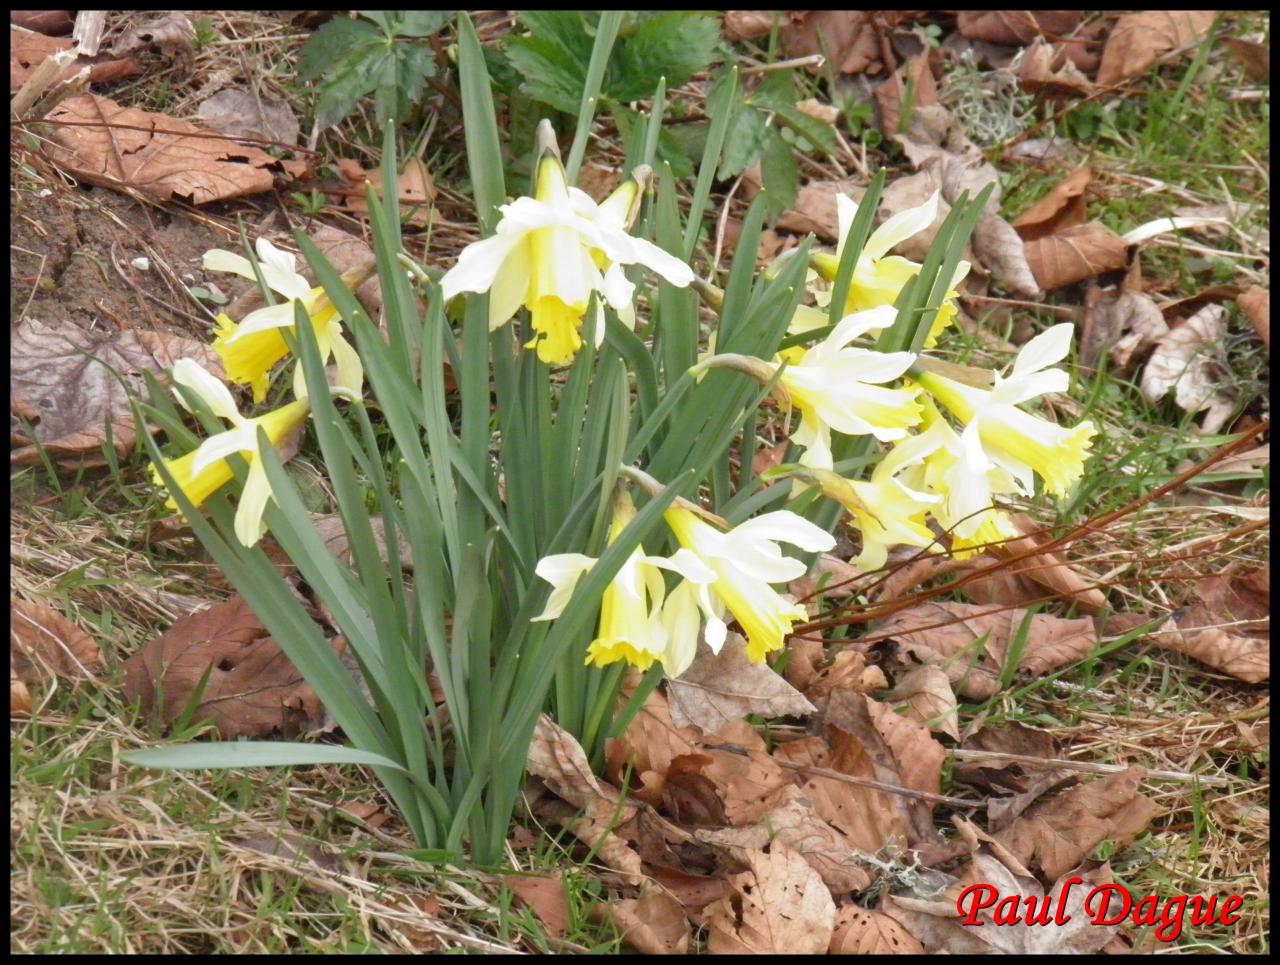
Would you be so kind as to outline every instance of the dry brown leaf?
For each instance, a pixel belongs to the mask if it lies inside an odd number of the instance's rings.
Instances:
[[[1070,33],[1080,21],[1081,11],[959,11],[957,15],[957,27],[962,36],[970,39],[1008,45],[1025,45],[1041,37],[1056,39]]]
[[[47,147],[50,159],[78,178],[113,189],[130,187],[162,202],[178,196],[199,204],[242,197],[270,190],[274,183],[271,169],[281,162],[257,148],[210,135],[191,124],[159,114],[124,107],[109,99],[83,93],[63,101],[48,116],[48,120],[66,122],[53,128]]]
[[[527,906],[544,926],[548,935],[555,938],[561,937],[569,930],[570,920],[568,904],[563,880],[549,875],[508,875],[501,876],[501,881]]]
[[[1016,74],[1023,88],[1030,94],[1040,93],[1050,98],[1062,99],[1087,95],[1095,89],[1094,85],[1057,45],[1050,45],[1039,38],[1025,51],[1017,67]]]
[[[774,12],[766,10],[726,10],[723,22],[723,30],[728,39],[735,42],[754,39],[771,34],[774,17]],[[779,13],[779,17],[785,16]]]
[[[712,876],[691,873],[668,865],[652,865],[647,867],[651,877],[663,890],[676,899],[691,922],[700,927],[706,923],[705,912],[706,907],[724,897],[729,889],[728,882],[720,875]]]
[[[894,758],[902,786],[932,794],[940,793],[942,765],[947,755],[943,747],[932,737],[928,728],[924,724],[898,714],[887,704],[864,697],[870,719],[883,738]]]
[[[1085,192],[1092,179],[1092,171],[1086,164],[1074,169],[1029,209],[1011,223],[1023,241],[1030,241],[1084,223],[1086,219]]]
[[[1140,387],[1148,401],[1155,405],[1172,389],[1175,403],[1186,412],[1194,414],[1209,409],[1202,427],[1205,432],[1218,432],[1233,408],[1233,400],[1221,387],[1226,368],[1221,358],[1227,326],[1227,311],[1220,305],[1210,303],[1176,327],[1171,329],[1158,341],[1142,373]]]
[[[1260,683],[1269,679],[1269,623],[1270,601],[1269,564],[1253,572],[1236,571],[1199,579],[1194,588],[1199,601],[1159,632],[1147,638],[1161,646],[1190,656],[1207,665],[1250,683]]]
[[[11,701],[14,689],[12,682],[14,672],[20,677],[28,677],[31,670],[36,668],[67,679],[92,678],[102,669],[103,660],[100,648],[86,633],[59,612],[42,603],[19,599],[11,595]]]
[[[689,728],[677,728],[672,719],[665,696],[655,688],[646,699],[620,739],[606,741],[606,777],[619,784],[629,762],[643,784],[631,792],[636,797],[656,807],[662,803],[663,781],[675,758],[697,752],[697,733]],[[623,685],[620,700],[628,699],[635,686],[630,679]]]
[[[197,108],[195,116],[209,129],[235,138],[259,138],[292,146],[297,144],[300,131],[297,118],[287,103],[252,94],[238,88],[226,88],[203,100]]]
[[[1041,869],[1048,878],[1056,879],[1077,866],[1105,839],[1121,847],[1134,840],[1163,809],[1140,793],[1140,786],[1146,772],[1140,767],[1131,767],[1126,771],[1066,790],[1033,805],[1011,825],[994,836],[1028,868]]]
[[[1106,597],[1093,581],[1056,552],[1033,552],[1049,538],[1037,534],[1038,526],[1025,516],[1015,513],[1010,519],[1024,536],[989,546],[984,555],[967,560],[967,569],[986,570],[995,562],[1028,553],[1032,554],[1003,566],[998,566],[982,577],[965,584],[961,589],[976,604],[1024,605],[1042,601],[1047,591],[1056,597],[1077,604],[1080,610],[1091,615],[1099,613],[1106,606]]]
[[[793,58],[822,54],[827,58],[827,68],[842,74],[878,74],[883,68],[882,56],[878,31],[869,13],[849,10],[792,11],[780,31],[783,47],[788,57]],[[808,69],[812,73],[819,73],[823,68],[812,64]]]
[[[683,674],[667,683],[669,709],[673,723],[680,728],[693,726],[708,734],[718,731],[727,724],[751,714],[759,714],[767,717],[806,716],[817,710],[811,703],[766,664],[752,662],[747,657],[745,640],[740,634],[730,633],[718,655],[705,648]]]
[[[1243,66],[1246,75],[1251,81],[1262,83],[1269,82],[1269,45],[1239,38],[1224,38],[1221,42],[1238,62]]]
[[[58,51],[75,49],[73,38],[58,38],[11,28],[10,44],[11,94],[17,92],[47,57]],[[86,66],[89,70],[88,79],[90,83],[104,83],[133,76],[142,71],[135,59],[98,57],[91,60],[82,56],[75,59],[58,73],[54,84],[72,80]]]
[[[10,23],[28,30],[51,36],[59,36],[70,33],[74,25],[73,11],[15,11],[10,11]]]
[[[868,665],[864,654],[855,650],[844,650],[834,655],[830,663],[820,669],[804,689],[805,696],[816,704],[825,699],[835,690],[844,689],[869,694],[887,687],[887,681],[881,669],[874,665]]]
[[[908,837],[906,817],[894,806],[890,795],[886,792],[842,781],[836,778],[797,770],[794,781],[813,806],[815,813],[843,835],[854,850],[874,855],[884,848],[899,850],[907,846]],[[828,769],[857,778],[878,780],[875,767],[862,745],[850,736],[837,733],[834,751],[822,737],[803,738],[778,745],[774,757],[793,765]]]
[[[623,941],[642,954],[661,955],[681,955],[689,953],[690,929],[684,910],[679,901],[667,894],[655,893],[632,899],[621,899],[594,906],[592,914],[607,914],[611,916]]]
[[[901,677],[890,691],[883,696],[886,701],[904,703],[908,717],[933,730],[940,731],[958,741],[959,733],[957,720],[958,704],[947,675],[937,666],[922,666],[913,669]]]
[[[873,882],[863,863],[863,856],[853,848],[847,838],[817,814],[811,802],[804,798],[798,788],[792,786],[787,788],[781,804],[764,815],[758,823],[747,827],[695,831],[697,840],[726,850],[739,861],[745,863],[748,853],[762,850],[773,841],[780,842],[804,857],[835,895],[863,891]]]
[[[597,780],[579,743],[544,713],[535,726],[526,762],[529,774],[541,778],[548,787],[574,809],[573,813],[554,816],[569,831],[593,848],[604,863],[620,873],[629,883],[639,885],[643,880],[641,857],[614,833],[616,827],[635,818],[636,806],[619,802],[617,791]]]
[[[193,66],[197,33],[186,14],[178,11],[171,11],[157,18],[127,30],[113,43],[112,52],[116,54],[153,54],[182,73],[189,73]]]
[[[1195,44],[1208,33],[1217,15],[1216,11],[1162,10],[1128,14],[1119,18],[1106,43],[1097,75],[1097,83],[1105,87],[1144,72],[1164,54],[1174,49]]]
[[[828,954],[878,955],[901,954],[924,954],[925,948],[902,925],[884,913],[854,905],[847,905],[838,909]]]
[[[1127,369],[1134,358],[1161,339],[1169,330],[1162,311],[1148,295],[1122,286],[1110,289],[1102,289],[1091,283],[1086,292],[1079,351],[1082,364],[1094,368],[1106,350],[1114,368],[1121,371]]]
[[[182,618],[166,632],[150,641],[125,661],[124,695],[171,724],[189,705],[206,673],[208,678],[192,720],[211,719],[224,739],[259,737],[278,732],[288,736],[321,728],[325,715],[318,699],[240,595]]]
[[[1028,611],[1021,609],[998,609],[981,605],[928,601],[890,615],[875,631],[877,638],[893,638],[918,663],[942,666],[959,696],[980,700],[994,695],[1013,635],[1017,633]],[[1018,670],[1035,676],[1084,658],[1097,645],[1097,635],[1092,620],[1085,618],[1070,620],[1042,613],[1031,615],[1027,638],[1018,663]],[[981,655],[976,652],[976,644],[984,635],[987,639]]]
[[[32,703],[29,691],[25,684],[18,675],[11,658],[10,712],[12,716],[30,716],[32,708]]]
[[[912,90],[911,109],[938,105],[938,95],[928,53],[922,53],[908,59],[897,71],[875,90],[875,97],[880,110],[880,129],[887,134],[897,133],[900,129],[902,104],[909,86]]]
[[[1269,346],[1269,291],[1258,286],[1252,286],[1236,298],[1242,312],[1252,325],[1265,346]]]
[[[750,725],[741,720],[735,720],[705,739],[696,756],[706,761],[698,762],[697,771],[710,782],[723,804],[726,821],[736,826],[753,823],[777,804],[792,779],[768,752],[764,742]]]
[[[830,893],[820,877],[801,856],[781,843],[775,842],[769,845],[768,853],[757,851],[746,855],[747,871],[728,877],[733,894],[707,907],[708,931],[708,950],[713,954],[821,954],[828,949],[834,925],[835,909]]]
[[[347,565],[353,565],[354,558],[349,548],[349,542],[340,514],[326,514],[313,517],[312,521],[327,549],[336,557]],[[380,515],[369,516],[375,544],[380,559],[384,565],[390,565],[386,542],[384,518]],[[397,532],[397,546],[401,564],[407,569],[413,569],[412,549],[404,533]]]
[[[398,199],[404,222],[410,226],[422,228],[427,226],[431,219],[431,207],[434,203],[437,193],[433,177],[419,158],[414,157],[407,160],[397,180]],[[344,202],[348,209],[356,214],[367,215],[368,211],[365,189],[366,182],[372,185],[376,195],[380,198],[382,194],[382,182],[381,173],[379,169],[363,170],[358,162],[348,159],[338,161],[339,172],[347,179]]]
[[[860,201],[865,192],[865,186],[850,179],[833,181],[812,181],[802,187],[792,208],[782,213],[777,222],[778,229],[802,233],[811,232],[827,242],[836,242],[839,236],[836,209],[836,194],[847,194],[856,201]]]
[[[101,452],[109,423],[116,452],[122,459],[134,445],[135,429],[126,389],[111,372],[115,369],[134,393],[145,397],[144,370],[159,374],[179,356],[194,357],[217,375],[222,370],[206,344],[178,336],[128,331],[102,337],[69,325],[58,331],[30,317],[10,334],[11,411],[35,423],[34,436],[55,460],[89,468],[107,463]],[[30,465],[40,460],[37,446],[32,444],[11,451],[11,462]],[[11,414],[11,442],[29,443],[20,424]]]
[[[1015,721],[985,726],[963,736],[963,749],[1043,758],[1047,759],[1055,756],[1056,750],[1052,736],[1045,732],[1032,729]],[[1031,778],[1042,772],[1038,769],[1027,769],[1017,762],[993,760],[967,760],[957,759],[952,766],[952,779],[984,790],[1001,789],[1021,792],[1027,790]]]
[[[795,106],[799,112],[822,123],[835,126],[840,118],[840,109],[834,105],[825,103],[813,98],[797,101]]]
[[[1089,222],[1025,243],[1024,250],[1027,261],[1038,283],[1046,290],[1052,290],[1125,267],[1126,261],[1126,245],[1122,238],[1099,222]]]
[[[1086,954],[1098,951],[1117,932],[1117,925],[1094,925],[1085,905],[1088,885],[1074,884],[1063,899],[1061,893],[1068,879],[1057,882],[1047,893],[1036,879],[1015,874],[994,857],[982,853],[976,854],[963,882],[992,884],[1001,898],[1016,899],[1024,912],[1030,899],[1039,907],[1063,907],[1065,924],[1032,924],[1022,920],[1015,924],[996,924],[992,905],[976,913],[982,926],[960,924],[964,914],[956,906],[962,882],[956,881],[939,896],[922,897],[909,894],[889,896],[882,901],[881,910],[904,926],[931,953],[982,955],[994,954],[1041,955],[1060,953]],[[1105,867],[1081,875],[1090,885],[1113,880],[1109,867]],[[1108,908],[1111,918],[1118,908]]]

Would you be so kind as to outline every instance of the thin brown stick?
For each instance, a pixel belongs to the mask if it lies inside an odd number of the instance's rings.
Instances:
[[[951,752],[956,760],[989,761],[1005,761],[1047,769],[1065,769],[1100,774],[1115,774],[1125,772],[1128,768],[1122,765],[1104,764],[1066,759],[1052,759],[1026,755],[978,750],[955,749]],[[1145,769],[1148,777],[1161,780],[1198,781],[1205,786],[1216,787],[1230,787],[1242,783],[1241,780],[1209,775],[1198,775],[1187,772]]]

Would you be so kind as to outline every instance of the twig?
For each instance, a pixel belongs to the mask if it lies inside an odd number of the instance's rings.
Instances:
[[[826,60],[823,54],[818,53],[776,62],[769,64],[754,65],[740,68],[739,72],[740,76],[746,76],[784,70],[796,67],[815,66],[821,66]]]
[[[1061,759],[1052,759],[1026,755],[977,750],[956,749],[952,752],[955,759],[979,761],[1006,761],[1048,769],[1063,769],[1102,774],[1117,774],[1129,770],[1126,766]],[[1231,787],[1240,780],[1208,775],[1197,775],[1186,772],[1147,769],[1146,773],[1151,778],[1165,780],[1198,781],[1207,787]]]

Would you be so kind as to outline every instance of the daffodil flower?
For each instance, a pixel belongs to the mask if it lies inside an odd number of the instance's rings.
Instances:
[[[860,312],[894,304],[904,287],[921,269],[921,265],[906,258],[887,254],[891,249],[907,239],[929,228],[937,218],[940,197],[936,192],[923,205],[905,210],[889,218],[871,233],[855,265],[844,308],[844,312]],[[843,194],[836,194],[839,241],[836,254],[817,253],[812,256],[812,263],[820,275],[829,282],[835,279],[846,239],[858,210],[857,202]],[[956,287],[968,273],[971,265],[962,261],[957,267],[944,300],[923,346],[931,348],[958,312]]]
[[[597,636],[588,647],[585,663],[603,667],[622,659],[642,670],[648,670],[656,660],[662,661],[670,676],[676,676],[686,668],[675,668],[668,663],[669,635],[661,614],[666,592],[662,570],[676,572],[687,581],[706,584],[716,576],[690,552],[680,549],[670,558],[647,555],[637,546],[602,595]],[[553,588],[543,612],[533,619],[539,621],[554,619],[562,613],[582,576],[596,564],[597,559],[581,554],[553,554],[540,560],[534,570],[537,575],[551,584]],[[635,513],[630,500],[621,500],[611,524],[609,542],[616,540]],[[695,646],[697,630],[693,627]]]
[[[803,575],[807,568],[801,561],[783,556],[777,542],[786,542],[811,552],[830,550],[835,544],[834,536],[791,511],[774,511],[747,521],[726,532],[719,532],[690,509],[675,504],[663,515],[682,548],[691,551],[716,577],[705,584],[687,580],[672,591],[662,609],[670,638],[669,666],[687,668],[696,651],[697,633],[690,635],[686,628],[697,626],[699,609],[706,620],[705,639],[713,652],[719,652],[728,634],[723,615],[727,608],[747,635],[747,653],[750,660],[761,663],[768,652],[780,649],[793,624],[808,617],[802,605],[786,602],[770,584],[789,581]]]
[[[193,391],[216,416],[231,423],[232,427],[205,440],[196,450],[176,459],[163,461],[186,497],[197,507],[235,476],[225,458],[234,453],[242,453],[248,464],[248,474],[235,517],[235,534],[244,546],[254,546],[265,530],[262,515],[272,494],[265,471],[258,457],[258,426],[263,427],[273,447],[306,419],[311,407],[305,399],[295,401],[256,418],[242,418],[228,388],[192,359],[179,359],[172,368],[173,380]],[[157,486],[164,487],[158,468],[151,466],[151,476]],[[180,509],[171,494],[165,504],[173,511]],[[188,407],[181,393],[175,392],[181,404]]]
[[[687,286],[694,278],[691,268],[647,240],[631,237],[625,228],[633,216],[639,185],[628,181],[599,206],[582,192],[568,184],[545,120],[539,131],[546,148],[537,165],[534,197],[521,197],[501,207],[502,216],[493,236],[469,245],[440,282],[446,301],[463,292],[489,292],[489,330],[494,330],[509,321],[522,305],[530,311],[534,337],[525,347],[536,348],[540,361],[557,365],[570,363],[582,344],[581,329],[592,291],[599,292],[629,325],[634,323],[632,304],[634,287],[624,274],[624,266],[642,263],[676,286]],[[603,341],[603,318],[596,319],[596,343]]]
[[[1082,475],[1084,462],[1096,431],[1089,419],[1069,429],[1019,409],[1017,405],[1049,392],[1066,392],[1070,379],[1064,370],[1047,367],[1063,358],[1069,350],[1073,326],[1065,323],[1054,326],[1027,343],[1017,355],[1009,378],[996,375],[992,390],[979,389],[928,371],[916,373],[913,378],[966,426],[960,436],[961,455],[971,476],[986,472],[992,465],[1007,472],[1023,495],[1030,495],[1034,488],[1033,472],[1043,479],[1046,492],[1063,496]]]
[[[805,449],[800,464],[819,469],[832,469],[831,429],[850,435],[870,434],[885,442],[905,437],[908,428],[920,421],[919,407],[914,400],[916,389],[891,388],[881,385],[902,376],[917,358],[909,352],[885,353],[849,345],[853,340],[868,331],[892,323],[894,310],[887,306],[846,316],[825,340],[804,351],[789,350],[787,357],[789,363],[777,380],[783,397],[800,412],[800,421],[790,438]],[[765,384],[772,380],[781,364],[730,354],[708,358],[695,367],[699,372],[712,367],[735,367],[748,372]]]
[[[295,325],[294,301],[301,301],[313,327],[321,358],[325,363],[332,356],[337,364],[339,385],[357,394],[363,384],[363,369],[358,355],[344,337],[339,315],[321,287],[312,287],[297,270],[295,256],[278,248],[263,237],[254,242],[263,279],[271,290],[283,297],[284,301],[252,311],[238,325],[226,314],[218,315],[213,346],[222,361],[230,383],[251,385],[255,402],[261,402],[266,393],[270,370],[290,353],[282,333]],[[243,256],[226,250],[215,249],[205,253],[202,264],[206,270],[230,272],[252,280],[256,278],[249,260]],[[302,395],[303,374],[300,367],[294,373],[294,393]]]

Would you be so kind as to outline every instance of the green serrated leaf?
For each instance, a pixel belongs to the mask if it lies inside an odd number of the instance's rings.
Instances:
[[[795,201],[799,187],[799,172],[792,148],[775,129],[769,128],[766,134],[761,156],[762,181],[767,194],[767,211],[769,220],[773,221]]]
[[[336,70],[340,63],[345,63],[352,55],[365,48],[383,43],[385,39],[371,23],[338,18],[327,22],[316,31],[303,47],[299,56],[297,75],[300,80],[315,81],[325,74]]]
[[[434,35],[450,23],[458,11],[448,10],[402,11],[395,30],[397,35],[407,37],[422,37]]]
[[[613,59],[604,90],[610,96],[624,103],[648,97],[659,80],[665,76],[669,88],[685,83],[695,74],[704,70],[714,61],[720,30],[719,21],[714,17],[691,11],[672,11],[647,19],[624,41],[620,43]]]
[[[587,30],[587,14],[578,11],[560,10],[530,10],[520,12],[520,20],[535,37],[552,42],[572,58],[582,61],[584,67],[590,56],[594,40],[594,30]],[[593,27],[600,15],[596,13],[590,15]]]
[[[529,95],[540,101],[567,113],[576,113],[585,81],[586,60],[576,60],[553,41],[538,37],[509,39],[506,52],[511,63],[524,78],[524,88]]]
[[[756,109],[745,102],[739,102],[734,118],[730,122],[722,152],[720,165],[716,178],[722,181],[737,176],[757,158],[764,143],[767,128],[764,119]]]

